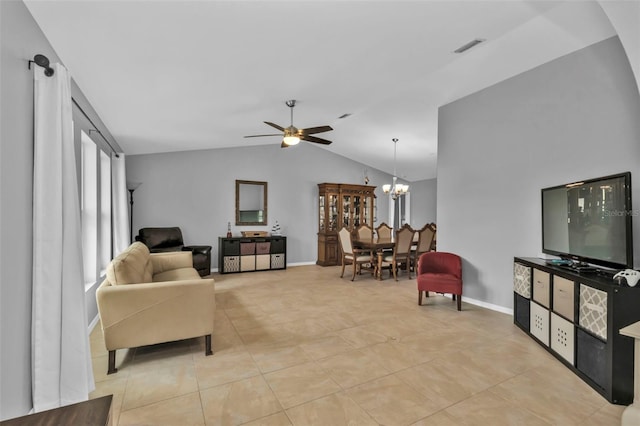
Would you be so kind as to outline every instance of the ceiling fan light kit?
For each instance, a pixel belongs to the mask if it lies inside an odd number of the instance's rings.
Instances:
[[[245,136],[245,138],[269,136],[283,136],[281,148],[286,148],[297,144],[302,140],[309,142],[327,145],[331,144],[332,142],[328,140],[311,135],[334,130],[328,125],[310,128],[298,129],[293,124],[293,109],[296,103],[296,100],[289,100],[284,103],[291,109],[291,125],[285,128],[274,123],[265,121],[264,123],[281,131],[283,134],[276,134],[254,135]]]

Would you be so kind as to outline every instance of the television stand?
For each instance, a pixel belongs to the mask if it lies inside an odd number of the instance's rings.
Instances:
[[[640,287],[621,286],[604,270],[594,267],[586,268],[551,265],[543,259],[515,257],[514,262],[514,323],[533,339],[611,403],[623,405],[632,404],[634,396],[634,339],[619,334],[620,329],[640,320]]]

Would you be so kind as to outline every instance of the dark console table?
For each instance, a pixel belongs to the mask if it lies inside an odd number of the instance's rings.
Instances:
[[[0,422],[0,426],[46,426],[77,425],[108,426],[112,424],[111,407],[113,394],[102,397],[93,399],[87,401],[40,412]]]
[[[582,272],[563,267],[548,265],[543,259],[514,257],[514,323],[563,363],[611,403],[626,405],[633,403],[634,391],[634,339],[620,335],[619,330],[640,320],[640,287],[630,287],[616,283],[610,274],[600,274],[593,271]]]
[[[282,236],[272,236],[268,237],[245,237],[229,238],[219,237],[218,262],[218,271],[223,274],[227,273],[272,270],[286,269],[286,237]]]

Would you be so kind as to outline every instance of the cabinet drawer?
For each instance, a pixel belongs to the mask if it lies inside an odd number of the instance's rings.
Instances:
[[[544,345],[549,346],[549,311],[543,307],[532,301],[530,304],[530,330],[531,334],[541,341]]]
[[[518,294],[527,299],[530,299],[531,295],[531,268],[516,262],[515,261],[513,275],[514,291]]]
[[[243,255],[254,255],[255,253],[256,247],[256,243],[254,242],[241,242],[240,245],[240,254]]]
[[[271,254],[271,269],[284,269],[285,267],[285,255],[283,254]]]
[[[262,242],[256,242],[256,253],[257,255],[268,254],[270,253],[270,249],[271,243],[268,241],[264,241]]]
[[[261,254],[255,256],[255,269],[258,270],[266,270],[270,269],[270,257],[272,257],[268,254]]]
[[[530,300],[520,295],[521,294],[514,293],[514,322],[516,323],[527,331],[531,330],[530,329]]]
[[[284,253],[285,251],[285,241],[287,241],[283,238],[272,238],[270,244],[270,253],[274,254],[275,253]]]
[[[244,272],[245,271],[254,271],[256,268],[256,256],[240,256],[240,270]]]
[[[580,284],[579,320],[579,325],[602,339],[607,341],[607,293],[603,291],[593,288],[584,284]]]
[[[571,321],[574,321],[574,309],[575,305],[574,294],[574,290],[575,286],[574,282],[558,276],[554,276],[553,281],[553,311],[566,318]]]
[[[239,256],[240,254],[240,244],[239,240],[224,240],[222,244],[222,248],[224,256]]]
[[[572,365],[574,364],[575,331],[573,323],[568,321],[554,313],[551,313],[551,340],[550,345],[553,350],[560,355]]]
[[[607,383],[607,344],[592,336],[580,329],[577,329],[576,334],[577,347],[576,364],[576,368],[582,372],[601,387],[604,389]]]
[[[533,300],[546,307],[549,308],[550,306],[549,302],[550,298],[550,274],[540,270],[533,268]]]
[[[240,269],[240,257],[238,256],[224,256],[223,261],[223,271],[224,273],[231,272],[238,272]]]

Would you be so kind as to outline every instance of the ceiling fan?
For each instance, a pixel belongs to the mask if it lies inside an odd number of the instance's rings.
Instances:
[[[293,124],[293,109],[296,103],[296,100],[289,100],[285,102],[291,111],[291,125],[285,128],[271,122],[264,121],[264,123],[279,130],[284,133],[274,134],[266,134],[245,136],[245,138],[271,136],[284,136],[280,148],[286,148],[290,146],[298,144],[300,140],[327,145],[331,144],[332,142],[328,140],[311,135],[334,130],[328,125],[303,129],[296,128]]]

